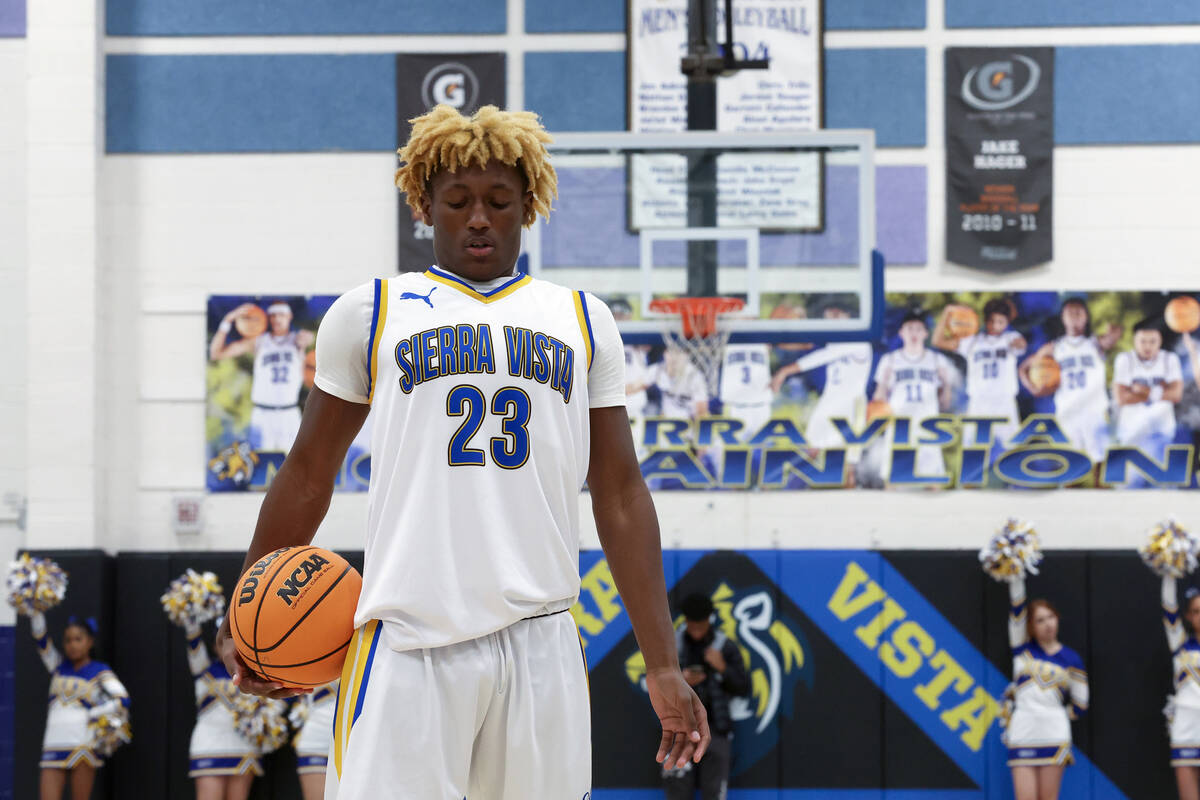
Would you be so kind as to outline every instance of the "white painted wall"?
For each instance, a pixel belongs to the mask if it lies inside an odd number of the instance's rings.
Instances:
[[[335,293],[393,269],[397,194],[391,186],[394,156],[382,154],[104,156],[100,161],[97,220],[100,260],[110,300],[98,324],[102,339],[111,342],[109,404],[98,416],[106,445],[95,450],[107,493],[96,540],[108,549],[242,549],[249,540],[261,497],[256,495],[212,495],[205,498],[206,531],[197,537],[179,538],[171,531],[171,497],[203,494],[205,300],[211,293]],[[879,151],[880,163],[925,165],[929,171],[929,265],[891,269],[888,288],[900,291],[983,289],[1140,289],[1200,286],[1200,259],[1183,175],[1200,174],[1200,146],[1058,148],[1055,155],[1055,263],[1005,277],[984,276],[943,262],[941,46],[1009,41],[1024,44],[1094,44],[1198,40],[1200,29],[1153,28],[1017,31],[943,31],[940,0],[930,0],[927,32],[833,32],[827,47],[929,46],[928,147]],[[984,535],[1011,513],[1036,520],[1049,547],[1130,547],[1148,524],[1169,511],[1200,527],[1200,492],[1056,491],[661,493],[656,497],[666,546],[773,547],[978,547]],[[522,52],[526,49],[622,49],[623,35],[533,37],[516,32],[497,37],[404,37],[106,40],[107,52],[334,52],[503,49],[509,53],[510,95],[515,106],[523,99]],[[366,497],[337,495],[317,542],[334,547],[361,548]],[[29,424],[51,425],[54,411],[29,402]],[[1,347],[0,399],[3,404],[11,354]],[[596,544],[586,496],[582,504],[586,543]],[[0,176],[5,170],[5,122],[0,120]],[[19,467],[8,480],[0,461],[0,480],[20,481]],[[514,2],[509,20],[521,21]]]

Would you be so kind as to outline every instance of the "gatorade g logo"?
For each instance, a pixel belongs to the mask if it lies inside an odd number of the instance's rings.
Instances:
[[[281,548],[255,563],[248,572],[239,590],[238,605],[244,605],[253,601],[259,584],[259,579],[265,572],[268,566],[289,548]]]
[[[319,555],[312,555],[301,563],[284,582],[282,587],[277,590],[277,594],[287,605],[291,606],[292,600],[298,597],[303,589],[309,582],[313,576],[320,573],[324,567],[329,565],[328,560]]]
[[[447,104],[457,109],[472,108],[477,101],[479,90],[479,81],[471,69],[462,63],[448,62],[435,67],[427,73],[422,83],[422,100],[428,108],[441,104]]]
[[[964,77],[961,93],[964,102],[977,109],[987,111],[997,111],[1013,107],[1028,98],[1037,89],[1041,75],[1041,70],[1037,62],[1027,56],[1014,54],[1011,60],[995,61],[971,68]]]

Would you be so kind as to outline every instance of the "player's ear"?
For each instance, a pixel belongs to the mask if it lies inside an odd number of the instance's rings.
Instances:
[[[534,214],[534,195],[532,191],[526,191],[523,196],[522,202],[523,204],[523,219],[528,220],[532,219]]]
[[[432,227],[433,223],[431,212],[432,208],[432,201],[429,192],[423,193],[420,200],[421,212],[421,217],[424,224],[428,226]]]

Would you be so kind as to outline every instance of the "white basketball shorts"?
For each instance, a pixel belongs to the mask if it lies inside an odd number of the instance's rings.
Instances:
[[[583,800],[591,791],[590,711],[586,667],[577,628],[569,612],[523,620],[488,636],[440,648],[396,651],[388,645],[388,623],[373,620],[358,630],[348,653],[339,694],[325,794],[326,800],[533,800]]]

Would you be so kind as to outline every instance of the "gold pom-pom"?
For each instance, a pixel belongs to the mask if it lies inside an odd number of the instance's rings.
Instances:
[[[132,733],[127,711],[123,708],[99,715],[89,720],[88,727],[91,737],[92,749],[101,756],[109,757],[122,745],[128,743],[132,740]]]
[[[289,735],[286,704],[281,700],[240,693],[233,698],[233,711],[236,730],[261,753],[267,753],[278,749],[288,741]]]
[[[182,575],[173,581],[161,598],[162,605],[172,623],[182,626],[199,626],[224,614],[225,606],[223,590],[214,573],[210,572],[198,573],[190,568]]]
[[[999,582],[1007,582],[1023,578],[1028,574],[1037,574],[1037,564],[1043,559],[1038,535],[1029,522],[1010,518],[979,552],[979,559],[985,572]]]
[[[1169,519],[1153,526],[1148,533],[1148,541],[1139,548],[1139,553],[1146,564],[1159,576],[1181,578],[1193,572],[1197,566],[1197,559],[1200,542],[1197,538],[1173,520]]]
[[[60,603],[65,596],[68,584],[68,576],[53,560],[33,558],[27,553],[23,553],[19,558],[11,563],[7,579],[8,601],[18,614],[29,616],[49,610]]]

